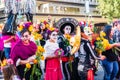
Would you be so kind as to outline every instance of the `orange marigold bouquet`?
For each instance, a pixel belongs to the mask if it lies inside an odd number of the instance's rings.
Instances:
[[[110,46],[109,41],[103,37],[107,36],[106,35],[103,31],[99,33],[101,34],[99,35],[101,36],[97,37],[96,42],[96,50],[99,54],[100,55],[103,51],[107,50]]]

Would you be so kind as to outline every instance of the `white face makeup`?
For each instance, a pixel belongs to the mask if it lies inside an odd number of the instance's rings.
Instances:
[[[67,26],[65,26],[64,30],[64,34],[70,34],[71,32],[71,28],[68,24]]]
[[[52,40],[56,42],[57,41],[57,37],[58,35],[56,31],[55,31],[51,33],[50,38]]]
[[[85,27],[84,29],[84,33],[88,36],[90,36],[92,33],[91,29],[89,28],[91,27]]]

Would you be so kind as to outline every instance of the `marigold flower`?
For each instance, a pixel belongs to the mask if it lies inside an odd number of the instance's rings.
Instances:
[[[52,31],[56,29],[54,27],[50,27],[49,30]]]
[[[44,56],[41,56],[41,60],[44,60],[45,59]]]
[[[1,66],[6,66],[7,65],[7,61],[8,60],[4,59],[1,64]]]
[[[101,37],[97,37],[96,41],[97,39],[99,42],[100,38]]]
[[[110,46],[109,41],[107,39],[103,39],[103,46],[105,50]]]
[[[105,32],[101,31],[103,32],[100,32],[100,36],[103,37],[105,37],[106,36]]]
[[[30,69],[31,67],[30,63],[27,63],[26,66],[26,68]]]
[[[71,36],[68,34],[65,35],[66,39],[70,40]]]
[[[37,64],[38,62],[35,58],[33,61],[34,64]]]
[[[46,24],[45,27],[48,28],[50,27],[49,24]]]
[[[30,31],[34,30],[33,29],[33,26],[31,24],[28,29]]]
[[[45,52],[44,48],[42,46],[38,46],[37,50],[38,48],[38,52]]]
[[[21,24],[18,28],[19,31],[22,31],[23,30],[23,26]]]
[[[44,37],[40,34],[36,33],[34,35],[34,39],[37,40],[39,39],[40,40]]]

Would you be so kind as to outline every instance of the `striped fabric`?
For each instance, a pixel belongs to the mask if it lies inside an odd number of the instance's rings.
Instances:
[[[35,10],[36,8],[36,0],[5,0],[5,12],[8,13],[12,10],[13,14],[20,13],[28,13],[28,12],[33,14],[37,11]]]

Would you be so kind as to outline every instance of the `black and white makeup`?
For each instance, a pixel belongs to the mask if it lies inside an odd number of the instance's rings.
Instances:
[[[57,41],[58,33],[55,31],[54,31],[49,35],[50,39],[51,40],[55,42]]]
[[[67,25],[66,25],[64,29],[64,34],[70,34],[71,32],[71,26]]]

